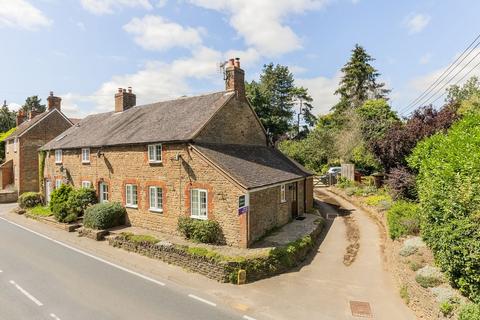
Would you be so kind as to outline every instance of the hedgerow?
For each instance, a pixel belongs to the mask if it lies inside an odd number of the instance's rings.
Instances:
[[[422,234],[426,242],[433,251],[436,261],[453,284],[474,301],[480,302],[480,142],[480,114],[469,114],[457,123],[445,134],[437,134],[419,143],[408,160],[410,166],[419,173],[416,181],[422,213]]]
[[[420,231],[420,214],[419,209],[417,204],[410,202],[400,200],[395,202],[391,208],[387,212],[387,223],[389,231],[390,237],[393,239],[408,235],[417,235]]]

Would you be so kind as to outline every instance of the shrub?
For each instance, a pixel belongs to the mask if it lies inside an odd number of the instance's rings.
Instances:
[[[66,204],[70,213],[73,213],[79,216],[83,215],[87,207],[97,202],[97,198],[95,190],[92,188],[80,188],[74,190],[70,193]]]
[[[444,317],[451,316],[455,308],[455,306],[451,303],[449,301],[445,301],[440,304],[440,310]]]
[[[405,302],[408,305],[410,301],[410,298],[407,285],[404,284],[400,289],[400,296]]]
[[[387,222],[390,236],[393,240],[406,235],[418,235],[420,228],[420,215],[419,208],[417,204],[401,200],[397,202],[388,210],[387,215]]]
[[[388,203],[388,207],[387,209],[391,207],[392,202],[392,198],[389,195],[385,194],[378,194],[376,195],[372,195],[370,196],[365,199],[365,203],[370,206],[379,207],[384,207],[386,203]]]
[[[356,186],[355,185],[354,181],[348,179],[344,177],[340,176],[338,179],[337,187],[344,189],[347,188],[352,187]]]
[[[180,217],[178,221],[177,229],[183,234],[186,239],[191,239],[197,242],[208,243],[217,243],[220,239],[221,234],[221,230],[220,226],[217,221],[207,220],[203,220],[193,219],[189,217]]]
[[[476,303],[480,303],[480,231],[479,227],[480,217],[480,114],[470,114],[464,116],[462,120],[453,125],[447,134],[437,134],[419,143],[408,160],[411,167],[418,172],[416,181],[422,213],[422,235],[428,246],[432,249],[437,264],[441,267],[451,282]]]
[[[41,193],[33,192],[26,192],[19,196],[18,200],[20,208],[32,208],[42,204],[43,202],[43,197]]]
[[[404,199],[415,200],[417,199],[417,193],[415,185],[415,175],[411,171],[404,167],[399,167],[391,170],[391,171],[387,176],[386,184],[388,187],[389,192],[394,200]]]
[[[111,228],[125,223],[126,211],[124,207],[120,203],[116,202],[110,203],[104,203],[96,204],[87,208],[84,217],[84,226],[90,228],[100,230]]]
[[[459,313],[458,320],[476,320],[480,319],[480,304],[467,304],[461,308]]]
[[[421,286],[425,288],[435,287],[443,283],[442,276],[441,272],[436,268],[429,266],[425,266],[417,271],[415,279],[417,283]]]
[[[50,209],[54,215],[55,219],[60,222],[65,222],[65,218],[70,214],[69,209],[67,203],[68,198],[70,194],[73,190],[72,186],[67,184],[62,184],[59,188],[55,189],[51,194],[50,202],[49,205]]]

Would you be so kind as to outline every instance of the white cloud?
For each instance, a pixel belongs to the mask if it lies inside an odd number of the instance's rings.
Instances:
[[[115,11],[123,7],[131,7],[129,8],[140,7],[149,10],[153,9],[153,7],[149,0],[81,0],[81,3],[84,8],[92,13],[99,15],[107,14],[111,14]]]
[[[38,9],[25,0],[0,0],[0,27],[16,28],[30,30],[36,30],[41,27],[45,27],[52,24],[52,20],[49,19]]]
[[[410,34],[418,33],[422,31],[429,23],[431,19],[430,16],[422,14],[416,14],[412,13],[406,17],[404,21],[404,25],[406,26],[409,31]]]
[[[274,56],[296,50],[302,47],[301,40],[290,27],[284,24],[285,17],[291,14],[300,14],[307,11],[320,8],[326,4],[329,0],[224,0],[189,0],[196,5],[205,8],[227,13],[230,17],[230,25],[244,38],[247,45],[256,48],[263,55],[270,56]]]
[[[313,113],[317,115],[324,114],[328,113],[333,106],[339,101],[339,97],[334,94],[340,80],[341,75],[338,74],[332,78],[328,78],[320,76],[313,78],[302,78],[296,79],[296,84],[307,88],[309,92],[313,99],[313,104],[314,108]]]
[[[171,22],[160,16],[148,15],[142,18],[134,18],[122,28],[127,32],[134,35],[136,43],[145,49],[152,50],[164,50],[176,47],[185,47],[190,48],[199,45],[202,41],[201,36],[202,30],[198,28],[185,27],[177,23]]]
[[[10,103],[8,105],[7,103],[7,107],[11,110],[9,111],[18,111],[21,107],[21,105],[17,103]]]

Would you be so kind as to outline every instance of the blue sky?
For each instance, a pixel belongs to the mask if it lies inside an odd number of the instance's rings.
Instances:
[[[394,108],[401,109],[426,88],[477,35],[480,2],[471,0],[413,0],[407,1],[339,0],[71,0],[0,0],[0,36],[2,48],[0,63],[0,99],[5,99],[15,109],[27,96],[38,95],[45,100],[50,90],[63,98],[64,111],[71,116],[84,116],[91,113],[113,110],[113,95],[118,87],[132,86],[137,95],[137,103],[142,104],[176,97],[221,90],[224,86],[216,63],[239,55],[248,80],[257,79],[264,63],[272,62],[288,65],[294,73],[298,85],[306,86],[314,98],[315,113],[325,113],[338,99],[333,94],[340,77],[339,70],[347,60],[355,43],[362,44],[375,59],[374,65],[382,74],[382,78],[392,90],[391,103]]]

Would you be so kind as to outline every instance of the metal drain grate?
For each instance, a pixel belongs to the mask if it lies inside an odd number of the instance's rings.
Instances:
[[[338,214],[336,214],[328,213],[326,216],[327,220],[335,220],[338,216]]]
[[[372,318],[373,316],[370,305],[368,302],[353,301],[350,301],[350,305],[351,311],[353,316],[357,317]]]

